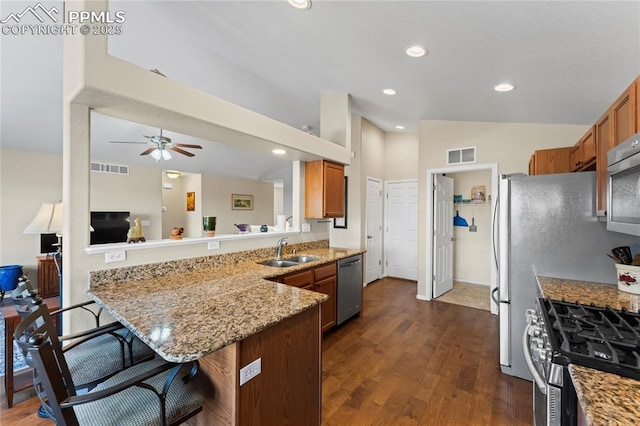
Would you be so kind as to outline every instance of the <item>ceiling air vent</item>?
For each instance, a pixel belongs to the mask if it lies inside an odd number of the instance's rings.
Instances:
[[[91,162],[90,167],[91,172],[95,172],[108,173],[128,175],[129,173],[129,166],[123,165],[119,165],[103,163]]]
[[[447,150],[447,165],[456,164],[475,163],[476,159],[476,148],[474,145],[473,147],[459,148]]]

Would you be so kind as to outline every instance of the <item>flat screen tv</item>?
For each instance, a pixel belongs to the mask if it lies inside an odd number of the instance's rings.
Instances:
[[[126,242],[127,238],[127,234],[130,227],[130,212],[118,211],[91,211],[91,225],[94,231],[90,232],[90,245],[111,243]]]

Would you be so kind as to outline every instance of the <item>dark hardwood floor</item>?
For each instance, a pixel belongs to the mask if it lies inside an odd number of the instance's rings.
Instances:
[[[364,313],[326,335],[323,341],[322,369],[323,397],[322,411],[323,425],[355,426],[360,425],[532,425],[532,383],[500,373],[498,357],[498,319],[486,311],[436,301],[428,302],[417,300],[415,282],[386,278],[365,287]],[[38,418],[35,412],[39,404],[27,391],[17,395],[15,408],[7,409],[3,390],[0,416],[2,425],[52,425],[51,421]]]
[[[416,282],[385,278],[365,287],[364,314],[325,336],[323,343],[323,425],[394,425],[409,424],[434,425],[532,425],[532,383],[502,374],[499,367],[498,350],[499,320],[487,311],[436,301],[428,302],[416,300]]]

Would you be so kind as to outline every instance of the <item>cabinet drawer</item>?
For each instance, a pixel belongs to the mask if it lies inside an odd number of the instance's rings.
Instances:
[[[298,273],[292,274],[284,277],[283,282],[285,284],[297,287],[303,287],[314,284],[313,275],[313,271],[309,270],[310,271],[305,271]]]
[[[315,268],[315,280],[316,282],[327,278],[334,277],[336,274],[336,263],[333,263]]]

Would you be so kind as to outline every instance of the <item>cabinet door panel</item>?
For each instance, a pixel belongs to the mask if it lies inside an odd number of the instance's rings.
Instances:
[[[611,111],[612,126],[613,132],[611,144],[615,146],[629,138],[636,132],[636,122],[635,118],[636,114],[636,101],[635,82],[623,93],[613,105]]]
[[[604,216],[607,206],[607,153],[611,146],[611,139],[610,116],[608,112],[595,124],[595,139],[597,152],[596,167],[597,201],[597,208],[598,216]]]
[[[585,165],[592,161],[596,158],[596,147],[595,142],[594,127],[592,127],[585,135],[581,141],[582,161]]]
[[[301,272],[292,274],[284,277],[283,279],[283,283],[289,285],[297,287],[305,287],[314,284],[313,276],[313,272],[310,270]]]
[[[570,155],[571,171],[575,171],[579,170],[582,164],[582,155],[580,142],[578,142],[572,149]]]
[[[336,300],[335,296],[336,290],[336,279],[333,277],[315,283],[315,291],[328,295],[329,297],[321,306],[321,318],[322,330],[323,332],[333,327],[336,323]]]
[[[324,207],[325,205],[324,211],[325,217],[340,217],[344,216],[344,170],[343,166],[331,163],[325,162],[325,176]]]

